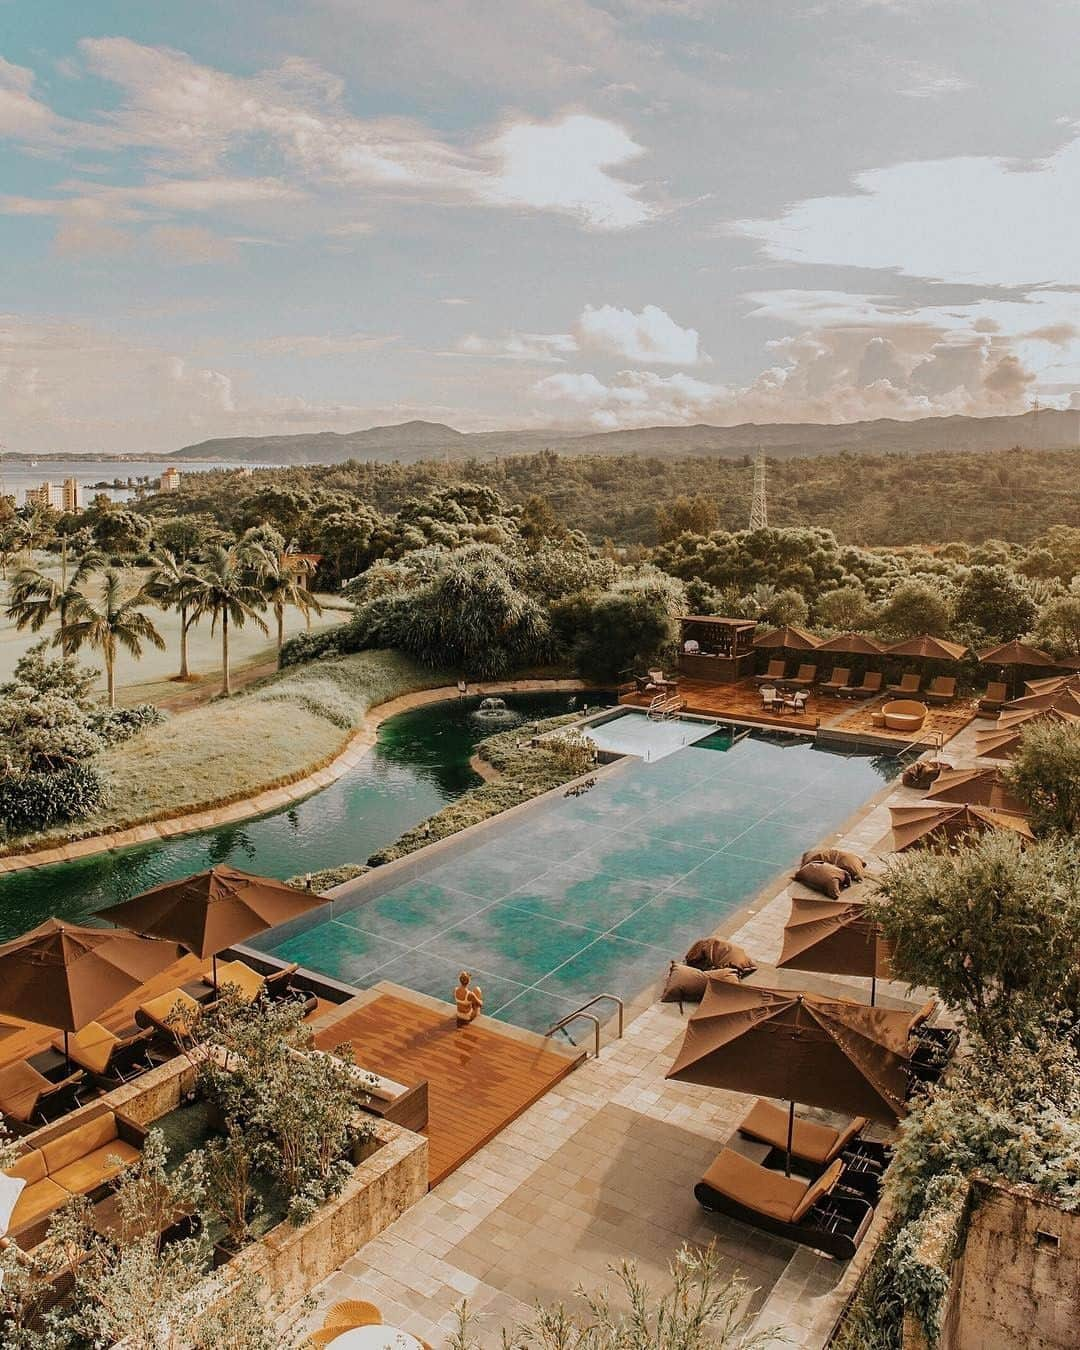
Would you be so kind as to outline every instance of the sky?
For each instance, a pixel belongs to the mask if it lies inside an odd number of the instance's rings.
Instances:
[[[469,430],[625,427],[1023,412],[1032,404],[1080,407],[1080,77],[1076,74],[1080,10],[1074,0],[230,0],[161,5],[135,0],[0,0],[0,445],[12,450],[164,452],[210,437],[350,429],[422,418]]]

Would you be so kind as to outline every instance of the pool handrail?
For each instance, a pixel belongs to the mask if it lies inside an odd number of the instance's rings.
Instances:
[[[624,1027],[624,1001],[618,996],[605,992],[594,996],[551,1026],[545,1033],[545,1038],[550,1037],[560,1030],[564,1030],[568,1024],[580,1017],[584,1017],[593,1023],[594,1031],[594,1057],[598,1058],[600,1053],[601,1022],[599,1018],[588,1010],[601,1001],[610,1000],[618,1006],[618,1027],[617,1038],[622,1039]]]

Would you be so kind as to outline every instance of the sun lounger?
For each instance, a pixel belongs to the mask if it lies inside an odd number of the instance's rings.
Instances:
[[[990,682],[987,687],[986,694],[978,701],[978,711],[982,713],[997,713],[1003,708],[1008,696],[1007,685],[1003,682]]]
[[[873,1218],[873,1208],[866,1200],[837,1190],[845,1168],[840,1158],[833,1162],[820,1177],[812,1182],[768,1169],[725,1147],[694,1189],[697,1200],[707,1211],[718,1212],[844,1260],[853,1257]]]
[[[843,1130],[834,1129],[826,1125],[798,1118],[794,1122],[791,1146],[792,1157],[818,1171],[823,1170],[849,1151],[857,1152],[861,1158],[874,1161],[881,1168],[886,1163],[886,1152],[883,1146],[859,1138],[868,1123],[867,1117],[853,1118]],[[788,1138],[788,1111],[760,1098],[739,1125],[739,1132],[745,1136],[766,1144],[773,1150],[769,1162],[774,1165],[786,1155]]]
[[[796,676],[780,681],[784,688],[809,689],[814,683],[817,676],[817,666],[813,664],[800,664]]]
[[[929,704],[942,705],[952,702],[955,698],[957,681],[955,677],[947,676],[937,676],[926,691],[924,697]]]
[[[176,988],[140,1005],[135,1014],[135,1021],[139,1026],[150,1027],[178,1044],[182,1038],[190,1033],[205,1007],[184,990]]]
[[[847,685],[840,691],[844,696],[856,698],[868,698],[881,693],[883,677],[880,671],[870,671],[865,673],[860,685]]]
[[[887,692],[902,695],[913,695],[919,692],[921,684],[921,676],[916,673],[903,674],[899,684],[891,684],[887,686]]]
[[[114,1087],[131,1080],[155,1066],[148,1051],[154,1032],[145,1030],[122,1039],[97,1022],[91,1022],[84,1028],[68,1037],[67,1057],[103,1086]],[[63,1037],[55,1036],[51,1043],[54,1049],[63,1053],[64,1047]]]
[[[291,999],[304,1002],[307,1007],[314,1008],[317,1004],[317,998],[310,991],[292,988],[290,982],[299,966],[295,963],[269,975],[263,975],[240,960],[228,962],[219,962],[217,968],[217,990],[220,992],[231,986],[243,1002],[251,1002],[260,997],[276,1001]],[[212,985],[210,979],[204,979],[205,983]]]
[[[761,685],[777,682],[783,679],[787,664],[785,659],[771,660],[765,673],[754,677],[755,683]]]
[[[52,1082],[25,1061],[19,1060],[0,1069],[0,1111],[10,1121],[17,1132],[22,1132],[57,1119],[82,1105],[79,1095],[80,1089],[86,1088],[85,1075],[80,1068],[58,1082]]]
[[[848,685],[850,674],[850,668],[837,667],[832,670],[829,680],[819,684],[819,692],[832,694],[839,696]]]

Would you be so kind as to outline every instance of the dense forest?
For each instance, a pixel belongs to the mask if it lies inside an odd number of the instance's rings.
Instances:
[[[625,456],[567,456],[544,451],[496,460],[424,461],[410,465],[361,463],[212,474],[185,474],[182,498],[152,498],[139,508],[149,514],[206,513],[232,527],[242,503],[263,489],[290,490],[306,495],[341,494],[386,513],[433,487],[467,481],[495,488],[508,502],[522,504],[534,496],[545,499],[560,522],[598,543],[608,538],[619,545],[653,546],[685,528],[734,530],[746,526],[753,473],[748,456],[734,459]],[[769,522],[776,526],[819,526],[832,530],[841,541],[870,547],[953,542],[980,543],[992,537],[1025,544],[1043,534],[1050,524],[1080,524],[1079,452],[1014,450],[981,454],[845,454],[769,461]],[[690,520],[679,521],[685,498],[697,499]]]

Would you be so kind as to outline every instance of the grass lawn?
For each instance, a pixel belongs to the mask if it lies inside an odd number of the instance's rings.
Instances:
[[[372,651],[292,668],[255,684],[237,694],[173,716],[100,757],[96,764],[110,782],[109,803],[100,811],[70,827],[13,841],[7,851],[94,835],[247,798],[270,787],[296,781],[334,757],[363,720],[368,708],[408,692],[454,683],[452,673],[422,668],[394,651]]]
[[[175,611],[148,608],[148,613],[167,644],[165,652],[146,645],[141,659],[136,660],[121,650],[117,665],[117,701],[121,704],[160,701],[187,687],[172,680],[179,667],[179,618]],[[266,635],[252,623],[242,630],[230,629],[230,662],[233,672],[276,658],[273,614],[263,615],[270,631]],[[52,637],[58,625],[49,623],[39,634],[19,630],[4,616],[11,581],[0,585],[0,682],[9,679],[19,657],[42,636]],[[189,667],[200,683],[221,680],[221,651],[220,634],[211,637],[209,619],[189,629]],[[311,615],[312,630],[340,623],[346,616],[340,597],[317,595],[319,602],[327,607],[321,615]],[[288,610],[285,617],[285,634],[287,638],[304,630],[304,619],[296,610]],[[103,670],[99,655],[86,647],[78,656],[79,663]],[[133,589],[145,581],[149,569],[127,569],[125,573]],[[35,560],[36,565],[59,575],[59,569],[52,556],[40,555]],[[9,580],[17,569],[9,568]]]

